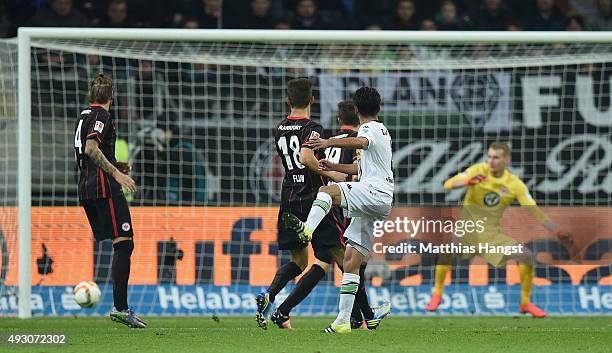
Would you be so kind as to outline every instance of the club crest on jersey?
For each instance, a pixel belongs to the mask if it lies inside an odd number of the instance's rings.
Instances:
[[[498,205],[500,201],[500,195],[495,192],[489,192],[484,196],[483,201],[486,206],[493,207]]]
[[[309,139],[316,139],[320,137],[320,134],[316,131],[312,131],[310,135]]]
[[[127,222],[124,222],[121,227],[122,227],[122,230],[127,232],[128,231],[131,229],[131,225]]]
[[[103,130],[105,125],[104,123],[100,121],[96,121],[95,123],[94,130],[100,133],[102,133]]]

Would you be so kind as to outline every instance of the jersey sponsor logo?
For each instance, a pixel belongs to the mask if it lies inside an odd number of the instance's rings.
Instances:
[[[103,130],[105,125],[104,123],[100,121],[96,121],[95,123],[94,130],[100,133],[102,133]]]
[[[486,206],[493,207],[498,205],[500,201],[500,195],[495,192],[489,192],[484,196],[483,201]]]
[[[91,110],[87,109],[85,111],[84,109],[81,113],[81,115],[88,114],[92,113],[91,112]]]
[[[302,126],[298,125],[290,125],[286,126],[284,125],[280,125],[277,130],[286,131],[298,130],[302,128]]]
[[[126,232],[130,230],[131,229],[131,225],[127,222],[124,222],[121,227],[123,231],[127,231]]]

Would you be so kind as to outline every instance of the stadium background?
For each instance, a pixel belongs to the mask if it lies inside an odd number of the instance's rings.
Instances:
[[[101,305],[84,314],[104,314],[110,309],[110,244],[93,242],[77,204],[71,145],[74,119],[85,103],[88,79],[99,71],[111,72],[117,84],[117,99],[112,110],[141,191],[132,197],[136,243],[130,300],[144,314],[253,314],[255,296],[270,280],[278,263],[289,260],[285,254],[278,254],[274,243],[277,200],[282,172],[270,134],[274,122],[288,112],[284,100],[285,83],[292,77],[309,76],[315,80],[317,101],[313,109],[313,117],[334,128],[334,104],[363,83],[382,88],[384,117],[393,136],[398,215],[450,215],[461,194],[444,194],[441,182],[468,164],[482,159],[488,143],[499,138],[511,141],[514,152],[512,169],[523,177],[539,204],[577,236],[584,265],[567,264],[568,254],[542,229],[516,213],[505,218],[510,233],[551,255],[554,264],[538,264],[534,299],[553,314],[609,313],[612,308],[610,251],[611,247],[612,141],[610,62],[476,70],[349,70],[298,65],[294,68],[172,62],[143,56],[127,58],[112,47],[103,55],[86,54],[88,45],[77,44],[72,51],[36,46],[33,58],[33,194],[32,223],[33,309],[35,315],[69,315],[78,311],[70,296],[71,286],[84,279],[95,279],[105,291]],[[506,2],[504,28],[492,27],[478,1],[457,1],[456,27],[444,27],[443,15],[436,16],[443,2],[416,2],[416,18],[398,25],[391,2],[383,2],[376,23],[368,23],[358,14],[321,6],[320,29],[365,28],[376,24],[389,29],[418,29],[429,17],[442,29],[574,29],[580,23],[582,29],[607,29],[599,19],[610,17],[585,1],[557,2],[554,21],[539,21],[536,1]],[[453,270],[450,306],[441,306],[441,314],[506,314],[516,312],[519,288],[515,266],[493,270],[477,262]],[[433,281],[433,258],[400,258],[375,256],[370,267],[372,303],[390,298],[397,314],[421,314]],[[15,206],[16,132],[15,109],[4,103],[0,123],[2,152],[0,175],[4,200],[0,212],[3,294],[0,298],[0,315],[15,313],[17,300],[10,290],[16,283],[16,212]],[[329,314],[336,310],[338,275],[337,270],[296,310],[296,314]],[[214,22],[201,17],[197,27],[230,28],[249,22],[249,4],[227,1]],[[34,24],[32,7],[21,8],[8,1],[0,20],[7,36],[14,34],[14,25]],[[303,28],[303,17],[287,11],[293,5],[272,1],[269,28]],[[129,21],[130,26],[185,27],[191,18],[166,17],[139,11]],[[2,62],[3,102],[12,102],[11,41],[0,43],[9,60]],[[109,25],[101,7],[75,1],[72,17],[79,10],[97,26]],[[379,55],[425,61],[431,52],[402,47]],[[391,236],[384,241],[392,244],[406,239]],[[137,2],[128,2],[129,9],[140,8]],[[199,7],[199,2],[175,2]],[[158,13],[179,14],[178,9]],[[586,12],[578,17],[573,10]],[[428,241],[420,236],[413,241]]]

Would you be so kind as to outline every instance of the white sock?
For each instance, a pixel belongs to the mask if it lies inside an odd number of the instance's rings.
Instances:
[[[310,231],[314,231],[329,211],[330,211],[332,203],[332,199],[330,195],[326,193],[322,192],[318,192],[316,199],[314,201],[306,221],[306,226]]]
[[[341,287],[340,292],[339,313],[334,323],[338,325],[343,324],[349,323],[352,310],[356,293],[360,282],[360,276],[357,274],[348,273],[344,273]]]

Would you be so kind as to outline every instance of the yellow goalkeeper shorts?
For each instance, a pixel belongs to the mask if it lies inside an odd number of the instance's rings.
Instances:
[[[480,233],[475,232],[466,234],[458,240],[464,245],[471,246],[477,251],[473,253],[462,254],[462,259],[467,259],[476,256],[480,256],[493,266],[498,267],[505,264],[506,253],[497,250],[503,248],[509,250],[516,250],[519,244],[516,240],[500,232],[491,231]]]

